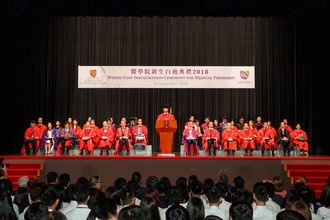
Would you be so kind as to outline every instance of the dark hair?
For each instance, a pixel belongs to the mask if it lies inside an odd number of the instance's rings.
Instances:
[[[243,201],[239,201],[232,203],[229,210],[229,214],[232,220],[252,220],[253,218],[253,210],[251,205],[247,202],[242,200]]]
[[[64,174],[60,174],[59,179],[59,184],[63,187],[67,187],[70,182],[70,175],[67,173],[62,173]]]
[[[88,201],[88,206],[91,210],[93,208],[95,204],[102,203],[105,198],[105,195],[97,189],[92,187],[92,188],[89,189],[89,193],[90,197]]]
[[[48,173],[47,176],[47,182],[48,184],[54,182],[56,182],[57,177],[58,179],[58,174],[56,172],[52,171]]]
[[[119,177],[121,178],[117,178],[114,183],[114,186],[117,187],[115,188],[119,190],[123,189],[126,185],[126,180],[127,179],[123,178]]]
[[[95,220],[96,218],[101,219],[108,219],[108,217],[116,216],[117,212],[117,206],[114,200],[113,200],[109,198],[107,199],[106,199],[101,202],[95,204],[92,208],[87,218],[87,220]]]
[[[157,187],[159,194],[162,194],[166,192],[171,186],[170,180],[166,177],[162,177],[158,183]]]
[[[222,198],[225,198],[227,194],[227,187],[224,183],[220,182],[216,184],[215,187],[219,189],[220,195]]]
[[[205,216],[205,220],[221,220],[223,219],[219,217],[214,215],[210,215],[206,217]]]
[[[121,190],[120,197],[122,204],[122,205],[126,206],[124,205],[132,205],[129,203],[131,203],[134,197],[134,195],[128,188],[124,188]]]
[[[186,208],[189,214],[190,218],[190,220],[204,220],[205,214],[205,210],[203,201],[198,197],[192,197],[188,202],[188,203]]]
[[[160,220],[160,215],[157,202],[151,197],[144,197],[141,202],[140,205],[142,207],[150,211],[151,215],[151,219],[154,220]]]
[[[299,196],[291,193],[288,193],[286,196],[284,202],[285,200],[285,208],[286,210],[290,209],[290,208],[294,202],[299,201],[303,201]]]
[[[188,212],[183,206],[179,205],[174,205],[170,207],[169,207],[166,212],[166,220],[189,220],[189,214]]]
[[[140,173],[136,171],[132,174],[132,180],[139,184],[140,184],[141,178],[141,173]]]
[[[253,192],[257,200],[262,202],[266,202],[266,201],[268,197],[268,193],[267,188],[264,184],[257,183],[258,185],[252,188],[255,188],[252,190],[254,190]]]
[[[41,202],[35,202],[30,205],[25,214],[24,217],[25,220],[40,220],[42,216],[47,214],[48,213],[48,209],[47,205]]]
[[[78,186],[78,190],[77,190],[74,195],[78,203],[81,203],[86,201],[90,195],[90,193],[88,189],[80,187],[80,189]]]
[[[282,180],[280,176],[275,176],[273,179],[273,183],[275,187],[275,191],[278,192],[284,191],[283,190],[283,185]]]
[[[98,176],[92,176],[91,178],[90,176],[89,183],[90,181],[90,186],[93,187],[98,183],[100,182],[100,177]]]
[[[180,203],[181,197],[181,192],[179,188],[175,186],[172,186],[165,194],[165,200],[168,206],[171,205],[178,205]]]
[[[70,184],[65,191],[65,198],[67,202],[73,201],[76,200],[75,195],[78,190],[78,188],[77,184]]]
[[[216,187],[214,187],[208,191],[206,195],[207,198],[210,203],[215,203],[220,202],[221,195],[220,194],[220,190]]]
[[[50,206],[54,205],[57,199],[59,199],[58,195],[53,191],[49,190],[45,190],[41,195],[41,199],[40,197],[41,202],[42,202],[48,206]]]
[[[214,182],[213,179],[209,178],[208,178],[204,180],[203,185],[203,194],[205,194],[214,186]]]
[[[80,188],[88,188],[90,187],[90,183],[88,179],[85,177],[79,177],[76,182],[77,186]]]
[[[19,212],[20,213],[22,213],[25,208],[30,205],[28,195],[29,195],[29,191],[24,187],[19,187],[15,192],[14,203],[18,206]]]
[[[120,210],[118,217],[118,220],[151,220],[151,215],[150,211],[140,206],[134,205],[130,205],[132,206],[128,206]]]
[[[159,182],[157,177],[155,176],[149,176],[146,181],[146,187],[149,188],[157,188],[158,182]]]
[[[201,194],[203,190],[203,186],[201,182],[198,180],[194,180],[196,181],[192,181],[192,183],[190,185],[190,189],[193,194],[201,195],[199,194]]]
[[[109,186],[106,190],[105,194],[106,192],[106,198],[111,198],[114,192],[118,190],[113,186]]]
[[[176,182],[176,186],[180,188],[186,188],[187,186],[187,179],[185,177],[181,176],[177,178]]]
[[[38,200],[40,200],[43,189],[40,185],[41,184],[37,184],[35,185],[31,187],[30,186],[30,190],[29,192],[31,200],[34,202]]]
[[[291,205],[290,210],[293,210],[298,212],[303,215],[306,220],[311,220],[312,218],[311,214],[311,210],[310,210],[308,205],[305,203],[301,201],[297,201],[295,202]]]
[[[131,180],[129,181],[128,181],[126,186],[130,191],[131,189],[131,192],[135,195],[139,189],[140,187],[138,183],[132,180]]]
[[[234,184],[237,189],[243,189],[245,184],[245,181],[243,177],[239,176],[238,176],[234,178]]]
[[[264,183],[267,188],[267,192],[269,197],[273,197],[275,193],[275,187],[273,183],[269,182],[266,182]]]
[[[153,198],[157,205],[159,206],[160,204],[159,192],[158,191],[156,188],[148,188],[150,189],[146,189],[144,196],[145,197],[149,197]]]
[[[297,212],[298,211],[290,210],[285,210],[280,212],[279,212],[276,217],[276,220],[305,220],[304,216]]]
[[[48,212],[48,213],[42,216],[40,220],[67,220],[66,216],[62,213],[58,211],[51,211],[53,212]]]
[[[0,194],[0,218],[6,220],[16,220],[16,215],[13,209],[13,206],[10,194],[6,193],[2,193],[4,194]]]
[[[13,189],[13,185],[11,181],[8,179],[1,179],[0,182],[0,190],[1,192],[5,192],[9,194],[12,194]]]
[[[195,175],[190,175],[188,179],[188,185],[189,191],[192,183],[193,182],[198,180],[198,177]]]

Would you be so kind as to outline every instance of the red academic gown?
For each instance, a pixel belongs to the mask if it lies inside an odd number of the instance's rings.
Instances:
[[[37,138],[36,140],[36,144],[35,149],[37,153],[39,148],[39,147],[42,134],[43,134],[37,126],[36,125],[34,129],[30,127],[26,129],[24,136],[24,140],[25,140],[29,137],[33,136]],[[25,154],[27,149],[25,149],[25,145],[23,143],[23,146],[20,153]],[[30,142],[29,147],[30,148],[32,148],[32,144]]]
[[[286,125],[285,128],[289,133],[290,135],[293,130],[291,126],[290,125]],[[280,127],[277,129],[279,130],[282,128]]]
[[[266,149],[270,149],[275,147],[276,145],[274,141],[275,136],[273,130],[271,129],[267,129],[263,128],[258,131],[258,133],[257,138],[260,145],[265,147]],[[271,138],[268,140],[262,139],[266,137]]]
[[[123,136],[122,131],[121,127],[116,130],[116,137],[115,154],[117,154],[118,153],[120,145],[119,140],[118,138],[124,136],[127,136],[128,137],[129,149],[130,150],[132,150],[132,146],[131,144],[132,138],[132,134],[130,128],[126,126],[125,129],[124,134]]]
[[[47,130],[47,126],[46,126],[43,124],[39,124],[35,126],[37,127],[41,130],[40,131],[42,135],[44,131]]]
[[[175,119],[174,115],[170,113],[165,113],[167,114],[163,113],[161,114],[159,114],[157,118],[157,120],[175,120]]]
[[[188,156],[189,150],[191,154],[192,152],[193,154],[193,150],[191,146],[188,146],[187,141],[186,141],[189,136],[189,131],[192,130],[192,136],[196,141],[196,155],[199,155],[199,151],[197,141],[199,133],[198,131],[192,128],[192,129],[187,128],[183,131],[182,142],[183,143],[185,150],[185,151]]]
[[[106,148],[104,147],[109,146],[111,148],[112,144],[113,146],[114,140],[115,135],[112,128],[106,127],[102,127],[99,131],[100,138],[99,141],[99,147],[102,148]],[[107,139],[102,139],[103,135],[105,137],[107,137]]]
[[[85,128],[83,128],[80,133],[79,136],[79,150],[85,149],[89,151],[92,151],[94,149],[95,145],[93,140],[96,136],[96,135],[95,131],[91,128],[88,130]],[[90,137],[90,139],[86,140],[81,139],[84,137]]]
[[[208,128],[208,124],[207,123],[203,123],[201,126],[202,130],[204,131]]]
[[[77,137],[79,137],[79,135],[81,131],[81,128],[78,124],[76,127],[72,126],[72,133]]]
[[[65,128],[62,128],[60,131],[60,135],[63,139],[65,135],[68,134],[71,136],[69,139],[65,139],[64,144],[65,145],[61,147],[70,147],[72,143],[72,137],[73,133],[71,128],[70,127],[67,131]],[[63,150],[62,148],[61,150]]]
[[[290,135],[291,137],[292,142],[291,143],[292,145],[296,145],[298,146],[300,150],[308,151],[308,141],[307,143],[308,138],[306,132],[300,129],[300,130],[295,129],[295,130],[292,131]],[[304,140],[302,141],[296,139],[300,134],[304,134],[305,136],[304,135]]]
[[[253,131],[253,130],[248,129],[246,130],[243,129],[238,132],[238,136],[239,142],[243,149],[245,150],[248,146],[252,149],[256,148],[255,147],[255,145],[254,138],[255,140],[255,135]],[[245,138],[251,138],[251,140],[245,140]]]
[[[202,138],[203,144],[204,147],[206,152],[208,152],[208,140],[212,135],[212,138],[216,138],[216,140],[214,142],[214,147],[218,147],[218,143],[220,140],[219,132],[214,128],[213,127],[212,132],[209,128],[205,130]]]
[[[224,147],[225,150],[236,150],[237,144],[237,134],[238,129],[235,127],[234,127],[230,129],[226,129],[226,130],[222,132],[222,143]],[[229,138],[231,138],[234,140],[232,141],[228,141]]]
[[[134,143],[137,143],[137,140],[135,139],[137,134],[138,134],[138,129],[140,126],[141,130],[141,135],[142,133],[145,137],[145,144],[149,143],[148,142],[148,130],[146,126],[144,125],[138,126],[140,125],[137,125],[132,128],[132,132],[133,136],[132,139]]]

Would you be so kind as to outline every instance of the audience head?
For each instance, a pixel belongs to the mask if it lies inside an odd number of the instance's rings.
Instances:
[[[213,179],[209,178],[208,178],[204,180],[203,185],[203,194],[206,194],[213,186],[214,188],[214,183]]]
[[[234,184],[236,189],[244,189],[245,183],[245,181],[243,177],[239,176],[238,176],[234,178]]]
[[[311,214],[311,210],[310,210],[308,205],[301,201],[297,201],[295,202],[291,205],[290,210],[292,210],[296,211],[304,216],[305,220],[310,220],[312,219]]]
[[[253,197],[256,203],[259,202],[265,203],[267,201],[268,197],[268,191],[266,185],[264,183],[258,182],[260,183],[256,183],[253,188]]]
[[[147,197],[150,197],[154,199],[157,205],[159,205],[159,200],[160,202],[158,190],[155,188],[148,188],[147,190],[146,188],[145,195],[143,196]]]
[[[194,180],[196,181],[192,181],[192,183],[190,185],[190,190],[193,195],[197,195],[197,196],[201,195],[203,190],[203,186],[201,182],[198,180]]]
[[[165,194],[166,191],[171,187],[171,183],[169,179],[166,177],[162,177],[158,183],[157,189],[158,189],[159,194]]]
[[[41,199],[40,197],[41,202],[42,202],[47,205],[49,209],[55,210],[60,200],[59,199],[58,195],[54,192],[50,190],[48,190],[44,191],[41,195]]]
[[[98,176],[92,176],[89,181],[90,182],[90,186],[99,190],[103,189],[102,188],[102,182],[100,177]]]
[[[157,188],[158,182],[159,182],[157,177],[155,176],[149,176],[146,181],[146,188]]]
[[[32,204],[31,204],[24,215],[24,219],[27,220],[39,220],[45,215],[48,213],[48,206],[45,204],[41,202],[36,202]]]
[[[181,192],[179,188],[175,186],[173,186],[167,191],[166,191],[165,195],[165,199],[168,206],[173,205],[178,205],[180,203],[181,197]]]
[[[113,200],[109,198],[107,199],[106,199],[101,202],[95,204],[92,208],[87,219],[107,219],[107,220],[115,218],[117,215],[117,206],[114,200]]]
[[[126,182],[127,183],[125,178],[119,177],[121,178],[117,178],[114,183],[114,185],[116,188],[116,189],[120,190],[124,188],[126,186]]]
[[[67,220],[66,216],[62,213],[58,211],[54,211],[50,212],[46,213],[48,214],[43,215],[41,219],[39,220]]]
[[[29,197],[30,203],[31,204],[35,202],[40,201],[42,192],[43,192],[43,188],[42,188],[39,183],[38,185],[33,185],[35,186],[30,187],[29,193]]]
[[[205,217],[205,220],[223,220],[223,219],[217,216],[213,215],[207,215],[209,216]]]
[[[67,173],[63,173],[62,175],[61,173],[58,179],[59,179],[59,184],[63,187],[65,188],[68,187],[69,183],[70,185],[70,175]]]
[[[67,202],[68,202],[76,200],[75,196],[76,192],[77,194],[78,188],[77,184],[70,184],[65,191],[65,195]]]
[[[190,220],[204,220],[205,214],[205,210],[203,201],[198,197],[193,197],[189,199],[187,206],[187,208],[186,208],[189,214],[190,218]]]
[[[77,186],[80,188],[88,188],[90,187],[90,183],[88,179],[85,177],[79,177],[76,182]]]
[[[228,184],[229,178],[229,172],[227,170],[223,169],[219,171],[218,176],[218,181],[223,183]]]
[[[120,197],[121,201],[121,203],[123,206],[127,206],[135,204],[135,197],[133,193],[134,192],[132,192],[127,188],[123,188],[121,191]]]
[[[280,176],[275,176],[273,179],[273,183],[275,187],[275,191],[278,192],[284,191],[283,190],[283,185],[282,180]]]
[[[47,183],[50,184],[58,184],[58,174],[56,172],[52,171],[48,173],[47,176]]]
[[[142,179],[141,174],[141,173],[136,171],[136,173],[135,171],[132,175],[132,180],[139,184],[141,183],[141,177]]]
[[[151,219],[154,220],[160,220],[160,216],[157,202],[151,197],[147,197],[149,196],[143,198],[140,204],[140,206],[150,211],[151,215]]]
[[[166,220],[188,220],[190,219],[188,211],[182,206],[180,205],[174,205],[170,207],[169,207],[166,212],[165,214],[166,216]]]
[[[220,203],[221,195],[220,190],[216,187],[214,187],[211,189],[206,193],[207,201],[210,204],[215,204]]]
[[[298,211],[290,210],[284,210],[277,214],[276,219],[277,220],[305,220],[304,216],[297,212]]]
[[[136,205],[132,205],[125,207],[119,211],[118,220],[151,220],[151,215],[150,211],[140,206]]]
[[[75,194],[74,196],[78,203],[79,204],[86,204],[86,206],[90,197],[90,193],[88,189],[87,188],[79,187],[78,188],[78,189]]]
[[[232,220],[252,220],[253,218],[253,210],[251,205],[247,202],[242,200],[243,201],[238,201],[231,204],[229,212],[230,218]]]

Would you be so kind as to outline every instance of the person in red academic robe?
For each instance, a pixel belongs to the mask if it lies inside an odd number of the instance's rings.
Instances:
[[[244,123],[243,130],[239,130],[238,135],[239,142],[243,149],[247,152],[248,149],[252,151],[253,150],[255,149],[255,141],[254,143],[255,136],[254,131],[249,128],[249,124],[248,123]]]
[[[96,135],[94,139],[93,140],[95,146],[98,146],[99,145],[100,133],[100,128],[96,125],[95,120],[96,119],[91,119],[90,123],[91,125],[91,129],[93,129]]]
[[[274,137],[276,137],[276,134],[277,132],[275,128],[271,126],[271,121],[266,122],[268,123],[268,129],[271,130],[272,134],[273,132]]]
[[[258,143],[265,149],[271,149],[272,151],[273,156],[274,154],[274,150],[276,146],[274,139],[276,134],[277,133],[273,134],[275,133],[270,129],[269,130],[268,123],[264,121],[263,128],[259,130],[257,135]]]
[[[59,153],[62,153],[62,151],[64,155],[68,155],[69,154],[69,150],[72,146],[72,141],[74,133],[73,132],[71,127],[70,129],[70,126],[68,122],[65,122],[64,125],[64,129],[63,127],[60,131],[61,143],[61,148],[59,149],[58,150]]]
[[[81,131],[81,127],[78,124],[78,123],[77,119],[74,119],[72,123],[72,131],[73,135],[72,142],[73,142],[72,144],[73,148],[75,147],[78,142],[78,138]]]
[[[213,122],[210,121],[208,124],[208,128],[205,130],[202,138],[205,151],[209,153],[209,155],[215,155],[215,147],[216,149],[219,145],[218,144],[220,139],[219,132],[215,129],[213,127]]]
[[[194,122],[191,121],[188,123],[188,127],[184,129],[182,139],[182,144],[183,144],[185,149],[186,155],[199,155],[199,150],[197,146],[198,135],[199,133],[194,127]]]
[[[45,150],[45,155],[53,154],[51,153],[54,152],[56,153],[56,148],[58,144],[58,140],[55,129],[53,129],[52,124],[53,123],[49,122],[48,121],[47,128],[43,133],[41,139],[40,145],[40,149]]]
[[[161,108],[163,109],[163,113],[159,114],[157,118],[157,120],[175,120],[175,118],[173,114],[169,113],[169,111],[170,107],[166,105],[165,105]]]
[[[233,127],[232,123],[227,123],[227,128],[222,133],[222,144],[224,148],[228,153],[228,154],[233,155],[236,150],[237,146],[237,136],[238,130]]]
[[[68,123],[70,128],[72,129],[73,123],[73,121],[71,117],[70,116],[67,120]]]
[[[103,123],[103,127],[99,130],[100,140],[99,138],[100,155],[104,154],[103,153],[103,150],[106,150],[106,154],[109,155],[109,151],[112,147],[114,143],[114,140],[115,134],[113,133],[113,129],[108,126],[107,121],[104,121]]]
[[[85,128],[82,129],[79,135],[79,145],[80,155],[83,155],[83,151],[84,149],[87,150],[89,155],[90,155],[93,150],[95,146],[94,143],[96,142],[92,140],[96,137],[96,135],[95,131],[91,128],[91,126],[90,122],[87,121],[85,125]]]
[[[117,130],[116,133],[116,141],[115,150],[115,154],[119,154],[123,150],[124,146],[127,152],[127,155],[129,155],[129,153],[132,149],[131,141],[132,137],[132,134],[130,128],[126,126],[126,122],[125,121],[121,121],[120,126]]]
[[[30,127],[26,129],[26,130],[24,134],[24,143],[20,153],[24,154],[28,153],[31,155],[35,154],[38,151],[41,137],[42,133],[41,133],[39,128],[36,126],[36,122],[33,120],[31,121],[30,122]]]
[[[201,126],[203,132],[204,131],[208,128],[208,123],[209,125],[210,120],[209,116],[207,116],[204,118],[204,122]]]
[[[142,124],[144,123],[143,122],[141,118],[138,118],[137,123],[137,125],[133,126],[132,131],[132,137],[133,143],[138,144],[143,144],[145,146],[148,142],[148,130],[146,126]]]
[[[254,133],[254,140],[255,142],[258,132],[257,127],[256,129],[255,124],[253,120],[249,120],[249,130],[252,131],[253,135]]]
[[[291,132],[291,138],[293,147],[295,145],[297,145],[298,146],[303,155],[308,155],[308,137],[305,131],[301,129],[301,126],[298,122],[296,125],[296,129]]]
[[[185,123],[185,128],[183,129],[187,129],[188,127],[189,122],[193,122],[194,128],[195,129],[196,129],[195,120],[194,116],[190,116],[189,119],[189,121]]]
[[[43,118],[41,117],[39,117],[37,121],[38,122],[37,126],[39,129],[41,133],[42,135],[44,131],[47,130],[47,125],[46,127],[43,123]]]
[[[236,132],[238,132],[238,127],[235,126],[235,122],[233,118],[230,122],[231,126],[231,129],[235,131]]]

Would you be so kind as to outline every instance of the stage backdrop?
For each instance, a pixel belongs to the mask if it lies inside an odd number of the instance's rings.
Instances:
[[[24,130],[28,127],[30,120],[42,116],[45,122],[59,120],[63,121],[70,117],[77,118],[82,125],[89,115],[94,117],[99,125],[111,115],[117,124],[121,117],[139,116],[143,118],[150,131],[150,143],[158,150],[158,138],[154,129],[156,117],[161,111],[161,106],[167,104],[172,107],[173,113],[179,122],[175,140],[174,150],[179,151],[182,130],[191,113],[202,122],[207,114],[213,119],[219,119],[223,116],[236,118],[242,114],[248,119],[261,115],[264,120],[270,119],[276,128],[283,117],[287,117],[290,125],[300,121],[310,140],[312,153],[330,154],[330,150],[324,121],[330,110],[324,103],[330,100],[328,93],[321,88],[328,88],[329,78],[326,74],[328,71],[330,43],[329,16],[305,16],[246,17],[158,16],[71,17],[67,16],[59,17],[50,15],[34,16],[1,16],[1,29],[0,41],[2,45],[1,88],[3,119],[1,129],[1,154],[18,153],[23,141]],[[204,88],[192,89],[148,89],[136,88],[78,89],[78,65],[86,66],[255,66],[255,89],[215,89],[206,84]]]

